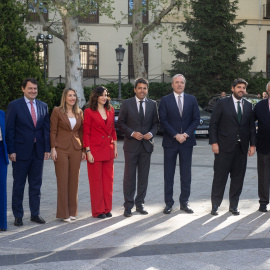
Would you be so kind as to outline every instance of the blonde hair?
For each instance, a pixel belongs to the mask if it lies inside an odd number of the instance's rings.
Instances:
[[[80,110],[78,104],[78,98],[77,94],[75,90],[71,88],[65,88],[63,91],[61,99],[61,102],[59,108],[62,112],[67,113],[66,100],[67,95],[69,91],[73,91],[75,93],[76,97],[76,101],[72,108],[73,113],[76,115],[80,113]]]

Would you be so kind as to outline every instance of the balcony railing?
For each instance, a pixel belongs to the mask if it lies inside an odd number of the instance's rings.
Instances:
[[[99,23],[99,12],[97,9],[97,11],[92,13],[85,17],[83,17],[79,16],[79,23],[90,23],[88,24],[95,23]]]

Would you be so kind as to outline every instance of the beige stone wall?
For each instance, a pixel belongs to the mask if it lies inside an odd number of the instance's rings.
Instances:
[[[104,16],[100,16],[99,20],[99,24],[80,24],[80,26],[88,34],[81,37],[81,41],[99,42],[99,73],[100,77],[112,76],[117,78],[118,74],[118,64],[116,61],[115,50],[118,46],[118,44],[122,44],[126,51],[125,57],[122,66],[122,75],[128,75],[128,53],[126,44],[130,34],[131,29],[131,25],[128,25],[127,19],[122,22],[118,31],[114,26],[114,21]],[[244,19],[248,20],[247,26],[242,29],[245,36],[245,41],[246,53],[242,56],[242,60],[255,56],[256,58],[251,72],[257,72],[261,71],[266,72],[266,59],[267,31],[270,31],[270,19],[263,19],[263,5],[266,4],[266,0],[239,0],[239,8],[236,22]],[[161,73],[168,73],[167,70],[171,68],[171,64],[174,59],[174,55],[170,50],[165,34],[161,39],[154,40],[151,34],[146,42],[149,43],[149,73],[150,79]],[[64,76],[64,49],[63,42],[55,37],[53,42],[49,47],[49,76],[52,77]],[[115,3],[115,9],[114,16],[118,21],[121,16],[121,11],[126,14],[128,10],[128,0],[117,0]],[[177,25],[180,21],[184,19],[183,15],[180,10],[178,19],[170,17],[166,18],[166,25]],[[40,31],[41,27],[37,25],[37,29],[33,31],[32,36],[36,36]],[[179,37],[173,37],[173,43],[179,47]],[[181,33],[181,40],[187,40],[185,33]],[[162,43],[162,48],[157,49],[156,43]],[[50,14],[51,18],[55,14]]]

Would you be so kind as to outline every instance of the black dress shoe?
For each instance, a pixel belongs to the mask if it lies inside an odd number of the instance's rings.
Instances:
[[[131,209],[127,208],[125,208],[124,215],[126,217],[131,217],[132,216]]]
[[[95,218],[99,218],[102,219],[106,218],[106,215],[104,214],[100,214]]]
[[[237,207],[230,207],[229,210],[233,215],[239,215],[240,213],[240,212]]]
[[[111,212],[109,212],[105,214],[107,218],[108,217],[112,217],[112,216]]]
[[[140,214],[147,215],[148,213],[145,209],[143,205],[139,206],[136,207],[136,212],[139,212]]]
[[[31,219],[29,219],[33,222],[35,222],[39,224],[45,224],[46,222],[41,216],[37,215],[38,216],[31,216]]]
[[[23,226],[23,222],[21,217],[19,218],[15,218],[14,225],[17,226]]]
[[[189,214],[194,213],[192,209],[190,208],[188,204],[184,205],[181,205],[180,203],[180,210],[182,210],[186,212],[187,213],[191,213]]]
[[[172,208],[173,207],[169,206],[166,205],[163,211],[164,214],[169,214],[172,212]]]
[[[259,209],[257,209],[261,212],[268,212],[266,205],[260,205]]]
[[[218,206],[216,205],[212,205],[212,207],[211,214],[214,215],[218,215],[219,214],[218,211]]]
[[[6,231],[6,229],[0,229],[0,231]]]

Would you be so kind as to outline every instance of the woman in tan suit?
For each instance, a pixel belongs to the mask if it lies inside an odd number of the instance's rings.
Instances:
[[[51,116],[51,129],[50,133],[51,147],[51,156],[54,162],[57,181],[57,210],[56,217],[63,219],[63,221],[69,222],[72,220],[76,220],[77,212],[77,199],[80,165],[81,161],[85,160],[85,154],[82,149],[83,113],[78,106],[78,101],[76,91],[70,88],[65,88],[63,92],[60,106],[55,108],[54,109]]]

